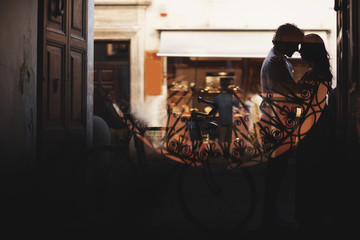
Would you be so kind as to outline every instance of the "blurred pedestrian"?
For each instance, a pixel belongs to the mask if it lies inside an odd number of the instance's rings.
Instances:
[[[232,96],[229,90],[230,78],[221,78],[220,80],[221,92],[215,97],[214,102],[218,107],[219,116],[218,120],[219,126],[219,142],[224,143],[231,143],[232,139],[233,121],[233,106],[240,108],[240,102]]]

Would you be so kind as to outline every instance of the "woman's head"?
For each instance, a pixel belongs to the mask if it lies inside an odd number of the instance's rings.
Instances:
[[[325,63],[329,61],[329,56],[327,51],[326,50],[325,45],[322,39],[319,35],[315,34],[311,33],[313,34],[308,34],[304,36],[303,42],[301,43],[301,47],[299,51],[302,59],[310,63],[311,65],[316,64],[321,64]]]
[[[319,35],[312,33],[304,36],[303,41],[301,44],[301,47],[299,51],[302,59],[308,62],[311,66],[321,70],[328,71],[330,71],[329,55],[327,51],[323,40]]]

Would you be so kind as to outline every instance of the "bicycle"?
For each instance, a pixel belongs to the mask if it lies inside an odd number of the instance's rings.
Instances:
[[[216,113],[216,106],[210,101],[198,97],[198,101],[212,105],[212,109],[208,114],[196,111],[192,111],[191,116],[186,123],[185,136],[187,132],[190,134],[192,151],[189,151],[190,145],[177,144],[178,148],[177,151],[173,148],[172,154],[179,157],[183,162],[182,167],[179,173],[177,187],[178,201],[183,212],[188,219],[196,226],[200,229],[212,233],[230,233],[234,231],[243,229],[253,217],[256,206],[256,188],[254,180],[249,170],[245,167],[239,167],[242,163],[240,159],[230,154],[230,148],[229,144],[221,143],[214,139],[216,135],[217,124],[212,121]],[[179,146],[184,146],[183,151],[179,149]],[[187,139],[183,134],[182,139]]]

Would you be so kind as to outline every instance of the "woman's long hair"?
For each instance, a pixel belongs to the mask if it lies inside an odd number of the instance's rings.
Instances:
[[[306,53],[306,58],[305,60],[309,61],[310,65],[314,68],[315,68],[319,71],[324,74],[331,80],[333,76],[331,72],[330,60],[330,56],[326,49],[325,45],[322,39],[319,35],[315,34],[307,34],[304,39],[304,41],[302,44],[302,48]]]

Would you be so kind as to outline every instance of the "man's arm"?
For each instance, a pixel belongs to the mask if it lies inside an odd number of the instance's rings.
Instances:
[[[294,80],[289,68],[287,66],[286,61],[283,57],[275,56],[270,59],[268,67],[268,76],[270,79],[272,91],[277,93],[284,94],[285,94],[289,92],[298,92],[299,88]]]

